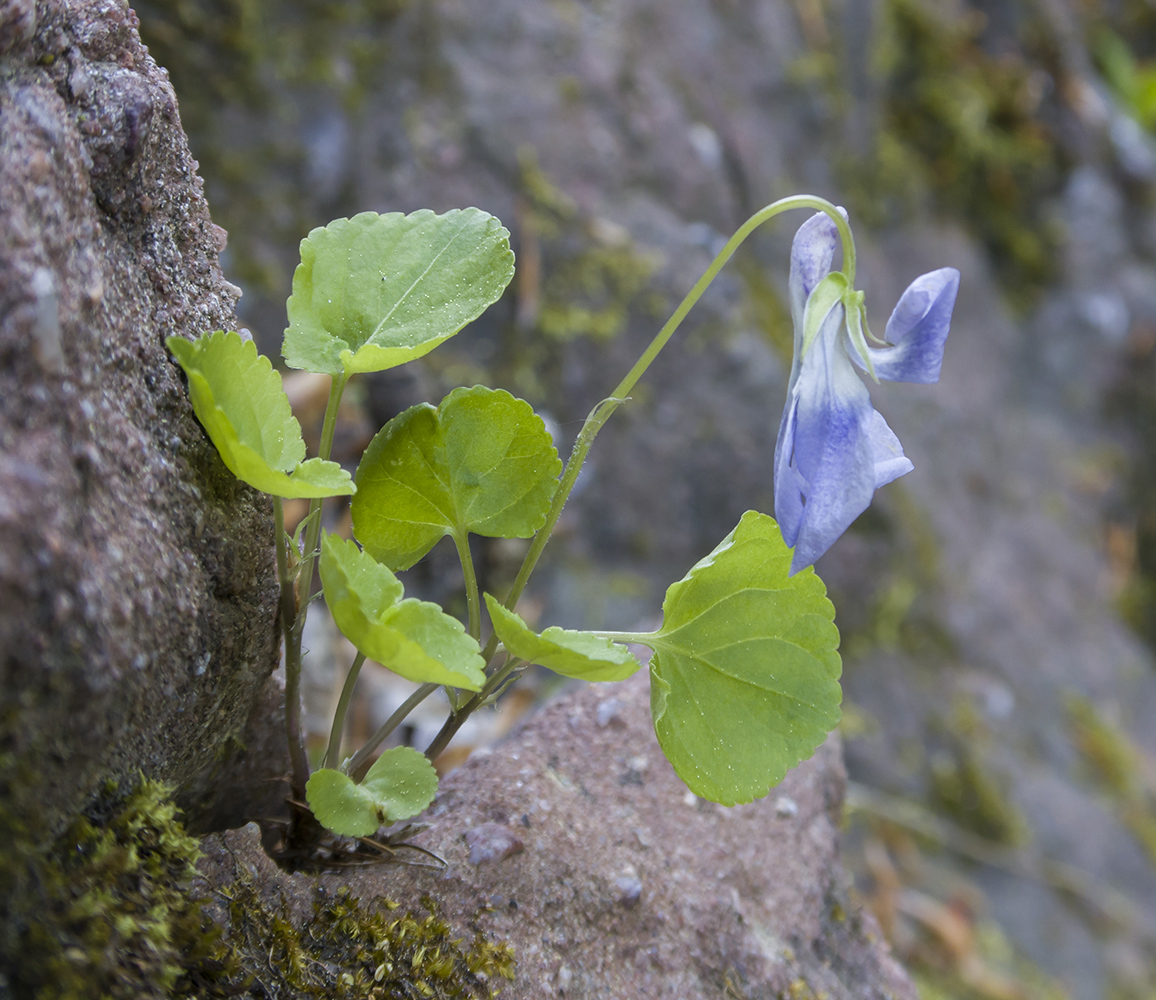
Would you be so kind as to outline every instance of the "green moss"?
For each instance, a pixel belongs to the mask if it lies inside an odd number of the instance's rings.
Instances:
[[[78,818],[62,836],[51,840],[35,802],[35,778],[28,766],[10,756],[0,759],[4,806],[0,822],[7,844],[0,863],[0,892],[4,899],[4,934],[0,948],[0,969],[13,997],[41,1000],[108,1000],[197,995],[208,983],[236,984],[241,974],[219,932],[204,915],[199,898],[190,891],[199,845],[183,831],[166,787],[146,780],[127,799],[110,786],[88,816]]]
[[[1057,275],[1061,233],[1047,216],[1047,203],[1063,183],[1069,164],[1046,120],[1041,83],[1055,58],[1042,42],[1031,54],[989,55],[981,43],[986,18],[965,6],[963,16],[949,20],[919,0],[884,0],[873,50],[873,68],[881,98],[881,119],[866,154],[844,154],[838,170],[856,214],[871,224],[898,223],[929,205],[943,215],[958,220],[982,240],[996,262],[999,279],[1013,303],[1026,307]],[[810,74],[826,71],[837,110],[852,107],[838,76],[838,62],[818,63],[811,57]]]
[[[1029,828],[1022,814],[1008,797],[1006,785],[987,765],[982,751],[989,735],[969,699],[959,697],[944,725],[949,750],[932,761],[931,773],[931,802],[960,826],[996,843],[1017,847],[1028,840]]]
[[[1089,700],[1076,695],[1070,695],[1066,702],[1072,738],[1097,786],[1109,797],[1120,820],[1146,851],[1152,864],[1156,866],[1156,785],[1146,772],[1143,752],[1121,728],[1107,720]]]
[[[206,182],[214,219],[230,233],[230,275],[255,291],[280,293],[285,285],[284,265],[269,249],[271,243],[293,247],[316,222],[302,193],[304,153],[300,137],[302,110],[328,97],[354,117],[380,76],[381,66],[388,55],[387,29],[409,4],[409,0],[135,0],[141,36],[156,61],[167,69],[179,100],[182,124]],[[243,131],[237,131],[237,113],[247,122]]]
[[[146,779],[127,798],[111,786],[62,836],[51,838],[38,808],[34,770],[11,754],[0,756],[0,832],[6,849],[0,853],[0,995],[20,1000],[138,1000],[193,997],[204,1000],[247,995],[288,1000],[310,997],[350,1000],[437,1000],[492,997],[495,983],[513,979],[515,962],[510,947],[477,934],[468,947],[455,937],[427,898],[423,914],[400,914],[389,900],[366,908],[347,892],[318,899],[313,919],[298,929],[281,908],[267,906],[253,882],[245,878],[216,891],[226,902],[228,934],[208,914],[209,894],[195,872],[199,842],[185,833],[166,786]]]
[[[519,322],[558,342],[585,337],[609,341],[624,330],[632,309],[641,306],[654,313],[662,303],[644,294],[660,261],[657,256],[639,251],[626,231],[612,223],[583,215],[572,201],[553,186],[540,167],[534,151],[527,147],[520,151],[522,210],[520,220],[520,267],[529,274],[519,274]]]
[[[433,900],[425,897],[425,915],[397,914],[397,904],[385,899],[368,908],[346,890],[317,900],[312,920],[298,930],[280,910],[268,907],[251,882],[239,881],[227,890],[231,925],[230,941],[241,952],[243,965],[250,971],[256,991],[269,998],[313,997],[346,1000],[447,1000],[451,998],[488,998],[495,995],[497,981],[514,979],[514,957],[509,945],[490,942],[478,933],[468,948],[455,938],[448,923],[439,917]]]

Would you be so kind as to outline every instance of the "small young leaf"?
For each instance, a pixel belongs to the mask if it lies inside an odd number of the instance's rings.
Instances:
[[[366,774],[362,787],[371,793],[381,809],[386,821],[391,822],[411,818],[426,808],[435,796],[438,786],[437,773],[430,761],[420,752],[408,746],[399,746],[383,752]]]
[[[841,663],[837,650],[839,636],[823,583],[810,568],[789,577],[791,554],[772,518],[750,510],[726,539],[666,592],[662,629],[641,639],[656,649],[651,664],[652,715],[659,742],[673,767],[694,793],[724,805],[734,805],[766,794],[791,768],[813,753],[839,721]]]
[[[522,659],[543,666],[565,676],[590,681],[621,681],[634,674],[641,666],[627,648],[592,633],[567,630],[550,626],[539,635],[530,630],[516,613],[508,610],[488,593],[485,597],[494,629],[509,652]]]
[[[327,533],[321,543],[320,574],[326,601],[336,625],[361,653],[407,679],[419,683],[435,683],[477,691],[485,684],[484,665],[477,642],[467,634],[460,621],[444,613],[436,604],[403,598],[403,587],[390,570],[351,542]]]
[[[463,539],[468,532],[494,537],[529,537],[545,523],[562,464],[542,420],[527,403],[503,391],[477,386],[453,390],[437,408],[422,403],[399,414],[381,429],[366,450],[355,476],[358,490],[352,509],[356,537],[379,561],[401,571],[411,566],[448,533]]]
[[[290,367],[335,375],[384,370],[420,357],[451,337],[498,299],[514,273],[514,259],[509,247],[509,234],[496,218],[473,207],[438,215],[426,209],[408,215],[364,213],[313,230],[301,244],[301,262],[294,275],[282,355]]]
[[[315,458],[304,462],[306,449],[298,421],[294,418],[279,375],[274,371],[268,358],[258,354],[254,342],[243,340],[238,333],[218,331],[191,342],[179,337],[168,337],[166,344],[188,376],[190,397],[196,414],[227,466],[238,478],[264,493],[285,498],[312,498],[351,494],[356,490],[348,474],[336,463]]]
[[[331,769],[320,769],[311,775],[306,786],[306,797],[310,808],[319,822],[328,829],[341,836],[358,837],[371,836],[385,822],[382,813],[373,793],[363,786],[358,786],[346,775],[339,771]]]

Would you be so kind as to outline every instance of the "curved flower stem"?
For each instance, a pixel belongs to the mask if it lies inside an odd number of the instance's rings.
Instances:
[[[800,208],[811,208],[824,212],[834,221],[842,241],[844,272],[850,286],[854,285],[856,258],[853,237],[846,219],[834,204],[818,196],[798,195],[775,201],[754,214],[735,232],[634,365],[609,396],[597,405],[588,416],[576,440],[545,523],[535,536],[505,603],[506,607],[513,610],[553,530],[597,434],[615,410],[626,398],[728,260],[753,231],[783,211]],[[482,656],[488,659],[497,647],[493,637]]]
[[[353,756],[346,763],[342,770],[355,781],[360,782],[370,764],[370,756],[393,731],[400,725],[413,709],[430,695],[442,686],[430,683],[421,686],[403,703]]]
[[[295,589],[295,576],[289,569],[288,548],[290,541],[285,531],[282,498],[273,496],[275,523],[277,568],[280,587],[280,617],[285,649],[285,672],[286,676],[285,707],[286,733],[290,759],[291,772],[290,781],[292,796],[303,802],[309,773],[301,726],[300,683],[301,672],[300,643],[294,643],[293,637],[297,615],[297,595]]]
[[[367,658],[364,653],[358,652],[346,676],[335,712],[330,734],[330,738],[323,764],[325,768],[335,769],[338,765],[346,715],[361,668]]]

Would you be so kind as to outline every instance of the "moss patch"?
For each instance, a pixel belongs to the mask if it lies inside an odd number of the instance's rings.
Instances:
[[[4,934],[0,957],[0,971],[13,997],[41,1000],[109,1000],[198,995],[206,983],[236,983],[238,969],[216,927],[208,921],[195,894],[188,891],[199,852],[197,841],[184,832],[166,786],[146,780],[127,800],[111,786],[89,816],[78,818],[60,838],[47,840],[35,803],[35,784],[28,768],[10,756],[0,761],[4,787],[2,826],[7,837],[0,869],[0,889],[4,897]]]
[[[1107,794],[1120,820],[1145,850],[1152,864],[1156,867],[1156,766],[1121,728],[1107,719],[1086,699],[1073,695],[1066,700],[1072,738],[1097,786]]]
[[[638,249],[624,229],[605,220],[585,216],[569,198],[557,189],[541,169],[534,151],[527,147],[520,150],[520,268],[529,273],[519,272],[519,325],[536,329],[555,342],[587,337],[599,340],[613,339],[624,330],[632,307],[641,305],[655,312],[663,303],[644,294],[661,259]]]
[[[253,881],[243,878],[211,894],[194,867],[200,855],[198,842],[184,831],[166,785],[146,780],[127,798],[110,786],[101,800],[57,839],[47,838],[36,804],[34,773],[11,754],[0,757],[0,830],[6,849],[0,853],[0,995],[18,1000],[137,1000],[193,997],[203,1000],[242,996],[289,1000],[311,997],[345,1000],[480,1000],[494,996],[496,984],[514,977],[512,949],[478,934],[465,946],[426,898],[424,914],[397,913],[397,904],[384,900],[368,908],[347,892],[318,897],[312,920],[297,928],[283,908],[267,906]],[[209,912],[223,905],[228,929],[224,932]]]
[[[250,993],[269,998],[317,997],[344,1000],[447,1000],[451,998],[490,998],[496,994],[496,984],[514,978],[514,957],[509,945],[490,942],[478,934],[469,947],[453,936],[449,923],[440,918],[430,897],[423,899],[427,911],[424,915],[396,914],[397,904],[385,899],[368,908],[346,890],[330,897],[318,896],[312,921],[296,929],[283,912],[266,906],[253,883],[238,882],[227,890],[232,943],[242,954],[242,961],[253,977]]]
[[[1005,781],[990,769],[985,759],[984,748],[990,737],[969,698],[961,696],[956,698],[944,727],[949,749],[933,758],[931,770],[931,802],[958,825],[998,844],[1015,847],[1026,843],[1030,832],[1027,822],[1008,794]]]
[[[1054,108],[1049,103],[1047,82],[1063,74],[1046,30],[1025,26],[1017,32],[1016,49],[1006,47],[996,56],[985,48],[986,17],[965,4],[959,17],[948,18],[920,0],[885,0],[879,7],[869,66],[879,96],[880,120],[863,152],[837,155],[840,177],[857,216],[874,225],[897,223],[930,208],[967,226],[984,244],[996,262],[999,279],[1012,302],[1025,307],[1057,276],[1061,231],[1048,217],[1047,205],[1065,181],[1069,162],[1052,126]],[[843,116],[855,108],[840,68],[856,60],[832,58],[837,47],[826,30],[796,71],[801,83],[825,82],[834,109]]]

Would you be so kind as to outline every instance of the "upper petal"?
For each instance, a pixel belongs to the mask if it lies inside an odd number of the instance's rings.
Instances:
[[[792,243],[789,288],[792,318],[796,334],[796,351],[801,330],[806,303],[815,286],[829,273],[838,238],[837,229],[833,221],[824,212],[819,212],[803,223],[797,232]]]
[[[939,380],[944,350],[959,285],[960,273],[956,268],[943,268],[916,278],[903,293],[887,324],[884,338],[893,346],[869,349],[877,377],[881,379],[929,384]]]

